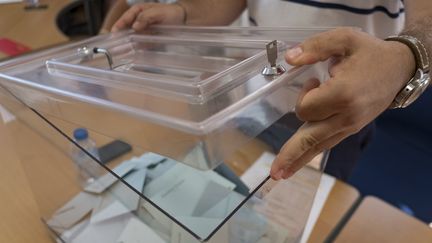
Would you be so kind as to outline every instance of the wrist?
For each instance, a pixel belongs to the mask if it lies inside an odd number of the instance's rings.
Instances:
[[[401,62],[400,66],[403,70],[400,84],[399,84],[401,89],[415,74],[417,67],[414,53],[412,51],[409,46],[403,43],[396,41],[387,41],[389,42],[387,43],[391,45],[391,50],[398,55],[395,57]]]
[[[415,37],[407,35],[401,35],[386,38],[386,40],[395,45],[395,43],[399,46],[396,50],[401,54],[399,58],[396,57],[403,71],[400,76],[410,76],[395,97],[390,107],[391,108],[404,108],[412,103],[423,93],[430,83],[429,69],[429,55],[428,51],[421,41]],[[415,75],[412,74],[412,70],[415,70]],[[414,59],[414,65],[412,60],[412,59]]]
[[[177,13],[178,19],[180,24],[185,25],[186,25],[187,19],[187,11],[185,6],[179,1],[171,4],[176,7],[177,11],[178,15]]]

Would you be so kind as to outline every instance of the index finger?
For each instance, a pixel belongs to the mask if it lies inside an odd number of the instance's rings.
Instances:
[[[352,80],[352,78],[342,73],[341,74],[333,77],[321,83],[311,80],[305,82],[305,86],[301,91],[298,98],[295,111],[298,118],[303,121],[319,121],[324,120],[345,110],[352,104],[354,95],[353,94],[354,90],[350,87],[351,83],[345,80]],[[342,65],[344,69],[351,63],[348,61]]]
[[[147,4],[145,5],[135,5],[130,8],[116,21],[111,30],[113,32],[115,32],[132,26],[132,25],[139,14],[146,9],[152,7],[152,4]]]
[[[284,145],[274,161],[270,172],[273,178],[278,178],[282,175],[286,168],[290,167],[297,160],[306,153],[317,153],[324,149],[318,146],[325,141],[335,135],[343,131],[340,115],[336,115],[322,121],[314,122],[307,122],[300,127],[297,131]]]

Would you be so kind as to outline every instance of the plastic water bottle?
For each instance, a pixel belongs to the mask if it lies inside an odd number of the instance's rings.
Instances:
[[[78,175],[78,180],[82,188],[84,188],[88,185],[94,182],[97,178],[101,176],[104,170],[101,166],[88,155],[78,147],[74,144],[72,144],[71,153],[77,169]],[[74,141],[93,156],[99,160],[98,150],[96,146],[94,141],[90,139],[88,135],[88,131],[84,128],[76,128],[73,133]]]

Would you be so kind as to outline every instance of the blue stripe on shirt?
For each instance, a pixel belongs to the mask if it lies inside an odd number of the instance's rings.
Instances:
[[[284,1],[302,4],[319,8],[333,9],[342,10],[350,12],[357,14],[367,15],[376,12],[380,12],[384,13],[390,17],[391,18],[397,18],[404,12],[404,8],[399,9],[399,11],[395,13],[390,12],[386,7],[379,5],[372,8],[367,9],[363,8],[359,8],[348,6],[343,4],[335,3],[326,3],[309,0],[282,0]]]

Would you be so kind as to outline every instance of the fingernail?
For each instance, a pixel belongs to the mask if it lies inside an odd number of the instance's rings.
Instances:
[[[302,48],[299,46],[293,48],[289,50],[288,50],[286,54],[289,59],[295,59],[300,56],[303,52]]]
[[[283,169],[279,170],[278,172],[276,172],[274,176],[275,180],[279,180],[282,179],[282,174],[283,176],[284,170]]]

